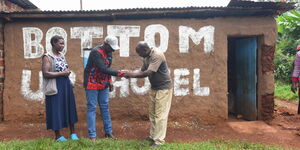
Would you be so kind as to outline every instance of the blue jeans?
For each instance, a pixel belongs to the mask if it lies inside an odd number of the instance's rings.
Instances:
[[[89,137],[92,138],[96,137],[97,133],[96,132],[96,115],[97,101],[100,107],[100,110],[103,123],[105,134],[111,134],[112,132],[112,124],[109,109],[109,90],[107,87],[106,89],[100,90],[90,90],[86,89],[87,107],[87,124]]]

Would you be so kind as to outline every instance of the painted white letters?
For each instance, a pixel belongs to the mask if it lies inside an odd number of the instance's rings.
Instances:
[[[22,73],[21,89],[21,93],[24,97],[25,99],[29,100],[38,101],[42,101],[40,100],[44,99],[44,95],[42,91],[42,84],[43,80],[42,77],[42,73],[40,70],[39,75],[39,89],[35,92],[34,92],[30,89],[31,79],[31,71],[29,70],[23,70]]]
[[[112,98],[116,97],[116,88],[120,87],[120,97],[127,97],[129,94],[129,80],[123,77],[122,77],[120,81],[115,81],[116,79],[113,75],[112,78],[114,88],[112,92],[110,92],[110,98]]]
[[[188,53],[189,47],[189,38],[191,38],[193,42],[197,45],[199,45],[202,39],[204,39],[204,52],[206,53],[210,53],[214,51],[214,29],[216,29],[212,26],[207,26],[200,28],[198,32],[197,32],[193,29],[191,27],[183,26],[179,26],[179,49],[180,53]]]
[[[166,52],[168,48],[169,33],[168,29],[164,26],[159,24],[154,24],[156,25],[151,25],[147,26],[145,30],[145,34],[144,36],[145,40],[149,45],[150,47],[154,47],[159,50],[163,52]],[[155,34],[157,34],[157,32],[160,36],[160,45],[156,47],[157,43],[155,43]]]
[[[174,72],[174,95],[177,96],[185,96],[189,94],[189,88],[182,88],[179,86],[184,85],[188,85],[189,83],[189,82],[188,78],[181,78],[181,76],[186,76],[190,74],[189,70],[185,68],[181,68],[179,69],[175,69]]]
[[[38,58],[42,56],[44,52],[44,48],[41,44],[41,41],[43,37],[43,33],[41,29],[34,27],[27,27],[23,28],[23,38],[24,58],[27,59],[31,59]],[[33,47],[35,51],[34,53],[33,51]],[[31,39],[34,38],[33,40]]]
[[[103,36],[103,27],[72,27],[70,30],[71,34],[71,38],[76,39],[80,38],[81,40],[81,57],[83,57],[83,49],[86,48],[92,48],[92,42],[93,38],[102,38]]]
[[[108,35],[119,36],[120,38],[120,56],[123,57],[129,57],[130,38],[131,37],[139,37],[140,35],[140,26],[135,26],[117,25],[108,25],[107,28],[107,33]]]
[[[24,59],[39,59],[45,51],[50,51],[52,47],[50,43],[51,36],[60,35],[65,39],[65,47],[63,51],[65,54],[67,51],[67,33],[62,27],[53,27],[48,30],[43,38],[43,32],[41,29],[34,27],[23,27],[23,35]],[[179,26],[179,43],[178,47],[180,53],[189,53],[189,40],[191,39],[194,44],[199,45],[203,41],[205,53],[210,53],[214,51],[214,32],[215,28],[212,26],[205,26],[196,31],[192,28],[187,26]],[[190,75],[190,71],[186,68],[178,68],[173,70],[174,76],[174,96],[185,96],[190,94],[189,84],[189,80],[193,80],[193,96],[210,96],[210,87],[201,87],[200,70],[199,68],[193,69],[193,76]],[[120,57],[129,57],[130,38],[140,36],[140,26],[124,25],[107,25],[107,35],[113,35],[119,37],[120,41]],[[112,77],[115,87],[114,91],[110,93],[110,97],[128,97],[130,89],[134,94],[141,95],[145,95],[151,88],[148,78],[140,79],[144,81],[144,85],[139,86],[137,83],[138,80],[134,78],[130,79],[122,78],[116,82],[116,77]],[[153,47],[163,52],[168,51],[169,35],[169,31],[164,25],[158,24],[153,24],[145,27],[144,36],[144,41],[148,42],[149,46]],[[93,38],[103,38],[104,27],[90,26],[92,27],[70,27],[70,37],[73,39],[81,39],[81,57],[83,57],[83,48],[92,48],[92,44]],[[25,99],[37,101],[44,99],[44,96],[41,90],[42,82],[41,71],[39,74],[39,90],[35,91],[35,92],[30,89],[31,79],[31,70],[22,70],[21,93],[25,98]],[[69,77],[73,84],[75,83],[76,74],[73,71]],[[156,35],[159,35],[159,43],[155,42]],[[45,50],[42,43],[42,39],[45,39]],[[116,90],[120,90],[120,95],[116,96]]]
[[[198,69],[194,69],[193,82],[193,87],[194,95],[199,96],[209,96],[210,92],[210,88],[208,87],[200,87],[200,69],[196,68]]]
[[[148,78],[144,78],[144,85],[140,87],[137,85],[137,79],[135,78],[131,78],[130,81],[131,91],[132,89],[133,93],[140,95],[144,95],[150,90],[151,86],[149,81]]]

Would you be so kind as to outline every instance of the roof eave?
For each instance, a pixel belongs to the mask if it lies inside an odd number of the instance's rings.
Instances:
[[[168,9],[163,10],[159,9],[151,10],[147,9],[129,10],[121,10],[113,11],[115,10],[97,11],[50,11],[42,12],[44,11],[22,12],[18,12],[8,13],[4,12],[0,13],[0,17],[7,18],[6,20],[38,20],[44,19],[49,20],[53,19],[58,20],[91,19],[97,19],[95,18],[107,20],[126,19],[141,19],[164,18],[207,18],[220,17],[243,16],[273,16],[283,13],[281,12],[286,10],[262,9],[248,8],[249,9],[241,8],[237,8],[223,7],[225,8],[212,9],[214,8],[196,9],[186,9],[166,10]]]

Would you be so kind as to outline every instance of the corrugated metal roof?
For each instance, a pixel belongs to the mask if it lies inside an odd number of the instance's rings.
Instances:
[[[294,8],[295,7],[295,3],[278,2],[256,2],[244,0],[231,0],[227,7],[235,7],[248,8],[252,8],[269,9],[285,10],[289,10]]]
[[[125,19],[140,19],[163,18],[208,18],[217,17],[240,16],[263,16],[278,15],[286,11],[294,8],[294,3],[285,3],[263,2],[246,2],[247,5],[242,5],[245,1],[241,2],[230,3],[227,7],[182,7],[160,8],[137,8],[109,10],[93,10],[73,11],[39,11],[13,12],[9,13],[5,12],[0,13],[3,17],[8,18],[22,20],[38,19],[41,20],[70,20],[79,19],[83,20],[102,19],[106,20]]]
[[[35,9],[39,8],[36,6],[28,0],[7,0],[9,1],[15,4],[16,4],[21,7],[25,9]]]
[[[197,9],[202,10],[207,9],[205,10],[221,9],[225,9],[228,7],[199,7],[191,6],[189,7],[170,7],[152,8],[131,8],[117,9],[113,9],[95,10],[53,10],[37,11],[33,11],[27,12],[21,11],[9,12],[12,14],[50,14],[54,13],[55,14],[74,13],[98,13],[117,12],[129,12],[152,11],[165,11],[182,10],[186,10]]]

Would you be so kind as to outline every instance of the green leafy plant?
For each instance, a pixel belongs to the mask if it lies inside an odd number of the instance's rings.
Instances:
[[[283,14],[282,15],[277,17],[276,19],[278,26],[278,38],[276,48],[274,63],[275,63],[275,79],[281,82],[285,83],[289,83],[292,71],[292,64],[295,56],[296,50],[295,51],[296,46],[300,44],[300,11],[299,7],[295,9]]]
[[[289,101],[297,103],[298,101],[298,95],[297,93],[293,93],[291,90],[291,84],[287,84],[280,82],[277,81],[275,84],[275,97],[279,99],[283,99]]]
[[[275,79],[285,83],[289,83],[292,72],[293,63],[294,57],[296,51],[290,47],[293,41],[289,39],[281,39],[279,40],[278,40],[276,49],[274,61],[275,65]]]

